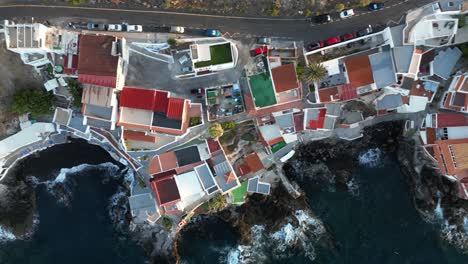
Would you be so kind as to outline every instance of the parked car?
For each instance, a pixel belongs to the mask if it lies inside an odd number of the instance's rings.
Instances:
[[[374,2],[376,3],[370,3],[368,7],[369,10],[371,11],[375,11],[383,8],[384,7],[384,3],[378,2]]]
[[[105,29],[105,25],[103,24],[92,23],[88,23],[87,25],[87,29],[90,30],[95,30],[104,31]]]
[[[307,51],[310,51],[318,49],[324,47],[324,43],[321,41],[313,43],[307,45],[306,48]]]
[[[335,36],[337,37],[332,37],[327,40],[326,43],[328,45],[333,45],[341,42],[341,37],[339,36]]]
[[[314,23],[320,24],[325,23],[333,21],[332,20],[329,14],[324,14],[316,16],[314,20],[316,22]]]
[[[260,37],[258,38],[257,39],[257,44],[269,45],[271,43],[271,39],[267,37]]]
[[[340,13],[340,18],[344,19],[350,17],[354,15],[354,13],[353,9],[347,9],[349,10],[344,10],[341,12]]]
[[[133,25],[127,24],[126,27],[126,31],[129,32],[143,32],[143,29],[142,25]]]
[[[108,24],[107,26],[107,30],[110,31],[122,31],[122,25],[120,24]]]
[[[221,36],[221,32],[218,30],[212,29],[208,29],[205,31],[205,35],[211,37],[219,37]]]
[[[268,51],[268,47],[266,45],[262,45],[264,46],[258,47],[250,51],[251,56],[254,57],[262,54],[266,54]]]
[[[344,41],[347,41],[353,39],[357,37],[357,34],[354,32],[350,33],[348,33],[344,35],[343,36]]]
[[[170,31],[172,33],[176,33],[183,34],[185,32],[185,28],[180,26],[171,26]]]
[[[372,26],[371,25],[367,25],[369,26],[357,32],[357,35],[360,37],[370,34],[373,32]]]
[[[193,71],[192,67],[190,66],[186,66],[182,68],[182,72],[184,73],[188,73]]]

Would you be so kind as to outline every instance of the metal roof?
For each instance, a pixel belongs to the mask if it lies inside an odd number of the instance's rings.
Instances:
[[[410,45],[407,45],[403,46],[393,47],[393,55],[395,62],[396,71],[400,73],[408,73],[411,62],[412,57],[414,50],[414,46]]]
[[[396,83],[396,77],[393,63],[391,53],[388,49],[387,51],[383,51],[369,56],[370,61],[375,82],[378,88],[383,88],[389,85]]]
[[[201,159],[198,151],[198,147],[195,145],[196,146],[192,146],[178,150],[174,151],[176,156],[179,167],[192,164],[201,161]]]
[[[449,78],[457,62],[461,57],[462,56],[462,52],[456,47],[454,48],[449,48],[445,50],[439,52],[437,56],[436,55],[432,63],[433,73],[446,80]]]
[[[377,100],[377,104],[376,107],[378,110],[385,109],[392,109],[402,105],[403,103],[402,98],[400,94],[387,94],[382,98]]]

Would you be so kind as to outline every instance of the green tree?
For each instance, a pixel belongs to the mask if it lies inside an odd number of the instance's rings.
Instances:
[[[458,28],[463,28],[466,24],[466,16],[463,14],[459,16],[458,19]]]
[[[304,71],[304,66],[300,63],[298,63],[296,67],[296,72],[299,77],[301,77],[303,75]]]
[[[13,102],[11,108],[12,112],[20,114],[30,113],[32,118],[36,118],[43,115],[50,114],[52,109],[53,94],[42,89],[27,89],[16,92],[13,98]]]
[[[310,9],[307,9],[305,12],[305,16],[307,17],[311,17],[313,13],[312,12]]]
[[[325,67],[322,65],[318,63],[312,63],[314,64],[310,64],[308,67],[304,68],[304,70],[302,76],[305,80],[310,82],[323,80],[327,75],[328,73]]]
[[[81,107],[82,105],[81,98],[82,100],[82,87],[80,83],[74,79],[70,79],[69,78],[68,83],[69,90],[73,97],[73,106],[77,107]]]
[[[217,195],[208,201],[208,206],[209,210],[213,211],[217,211],[225,207],[226,203],[226,197],[223,195],[219,194]]]
[[[280,12],[280,9],[277,7],[273,7],[271,11],[271,16],[278,16]]]
[[[223,130],[235,129],[234,128],[236,127],[236,123],[233,121],[230,121],[222,123],[222,126]]]
[[[167,43],[172,47],[176,46],[177,42],[176,39],[171,37],[171,39],[170,37],[167,41]]]
[[[214,138],[218,138],[222,136],[224,132],[224,130],[220,123],[215,123],[210,127],[209,131],[210,137]]]
[[[345,4],[340,3],[336,4],[335,9],[336,11],[341,12],[343,9],[344,11],[345,6],[343,5]]]

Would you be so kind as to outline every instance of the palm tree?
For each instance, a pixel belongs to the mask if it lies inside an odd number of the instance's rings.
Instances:
[[[306,81],[311,82],[319,81],[325,79],[325,78],[328,74],[327,70],[326,69],[322,64],[316,63],[311,63],[308,67],[304,68],[302,75],[302,76]]]

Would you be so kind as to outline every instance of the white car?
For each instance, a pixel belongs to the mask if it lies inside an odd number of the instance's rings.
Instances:
[[[127,32],[142,32],[143,30],[142,26],[140,25],[128,25],[126,26],[127,28]]]
[[[354,15],[354,13],[353,9],[347,9],[349,10],[344,10],[341,12],[340,13],[340,18],[342,18],[342,19],[350,17]]]
[[[183,34],[185,31],[184,27],[176,26],[171,26],[170,31],[172,33],[176,33]]]
[[[110,24],[107,26],[107,30],[110,31],[122,31],[122,25],[118,24]]]

